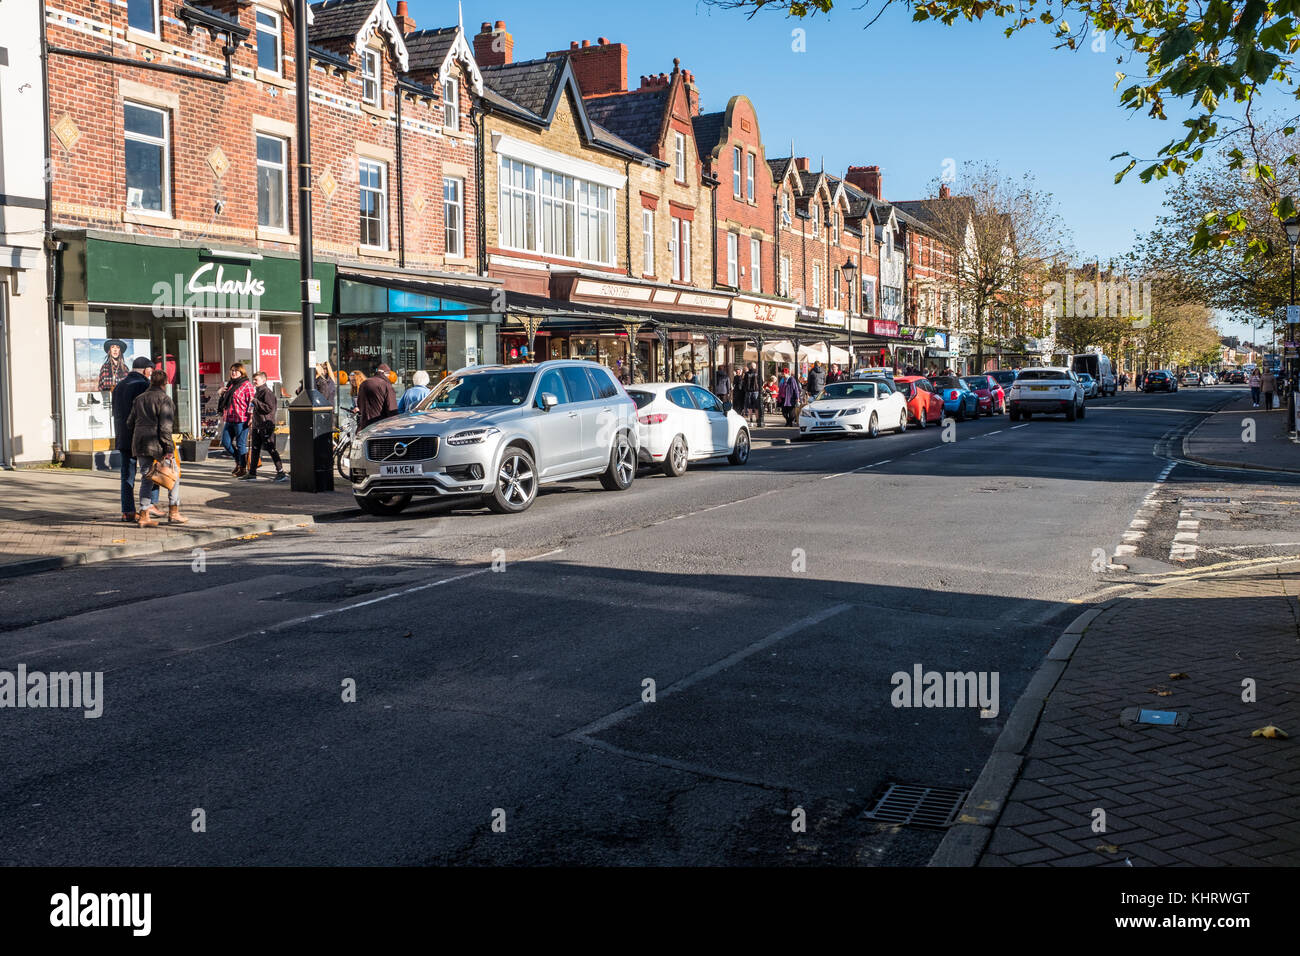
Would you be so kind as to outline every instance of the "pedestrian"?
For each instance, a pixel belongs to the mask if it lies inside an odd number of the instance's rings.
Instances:
[[[782,368],[782,377],[778,384],[778,400],[781,405],[787,427],[795,425],[795,412],[799,405],[801,396],[801,389],[797,377],[791,373],[788,368]]]
[[[415,372],[412,377],[412,386],[404,391],[398,404],[398,413],[405,413],[414,409],[430,392],[428,386],[430,379],[429,374],[425,371],[421,370]]]
[[[732,379],[724,364],[717,367],[715,387],[715,394],[720,401],[725,402],[730,400],[732,393]]]
[[[1119,389],[1122,393],[1124,391],[1128,383],[1128,377],[1127,373],[1121,373],[1119,380]]]
[[[251,414],[250,407],[255,389],[247,377],[244,366],[239,362],[230,366],[230,378],[218,396],[218,415],[224,422],[221,439],[223,447],[237,463],[231,474],[237,478],[246,474],[247,434]]]
[[[1251,371],[1248,381],[1251,394],[1253,408],[1259,408],[1260,404],[1262,384],[1262,378],[1258,368]]]
[[[738,365],[734,367],[731,383],[733,399],[733,403],[739,406],[738,410],[743,412],[743,408],[741,394],[743,386],[743,368]]]
[[[756,367],[755,363],[750,362],[743,378],[744,411],[743,413],[748,420],[753,416],[752,420],[756,423],[761,410],[761,400],[762,378]]]
[[[278,400],[273,389],[268,385],[266,373],[260,370],[253,375],[255,391],[251,407],[252,412],[250,426],[251,441],[246,474],[240,480],[253,481],[258,478],[257,469],[260,463],[260,455],[265,448],[277,470],[273,481],[282,482],[289,480],[275,442],[276,417],[278,409]]]
[[[125,426],[132,434],[132,453],[136,458],[140,476],[139,498],[136,510],[138,527],[142,528],[159,526],[150,516],[151,504],[156,486],[147,476],[151,467],[157,462],[167,467],[175,466],[175,449],[172,435],[174,426],[175,406],[165,390],[168,379],[166,371],[156,370],[151,373],[148,389],[135,398]],[[180,497],[180,480],[178,467],[175,482],[168,492],[169,504],[168,523],[183,524],[189,521],[179,513]]]
[[[826,374],[819,360],[815,361],[807,376],[807,390],[809,395],[814,397],[820,394],[824,389],[826,382]]]
[[[1261,375],[1261,391],[1263,396],[1264,406],[1266,411],[1273,411],[1275,394],[1277,393],[1277,379],[1271,367],[1265,369]]]
[[[391,369],[385,364],[379,364],[374,369],[370,377],[366,378],[357,388],[358,432],[371,424],[396,413],[397,409],[397,398],[389,376]]]
[[[132,429],[127,425],[135,399],[150,388],[149,373],[142,370],[153,370],[152,362],[144,356],[136,358],[128,375],[118,383],[112,392],[112,404],[117,448],[120,458],[120,493],[123,523],[137,521],[135,490],[137,464],[132,445]],[[158,500],[158,490],[154,485],[150,510],[153,517],[161,516],[155,508]]]

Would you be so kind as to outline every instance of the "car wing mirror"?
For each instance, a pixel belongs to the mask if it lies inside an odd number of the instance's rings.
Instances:
[[[549,392],[542,392],[539,398],[539,405],[543,411],[549,411],[559,404],[557,396]]]
[[[729,401],[724,401],[721,406],[722,411],[726,413],[731,411],[733,407],[732,403]]]

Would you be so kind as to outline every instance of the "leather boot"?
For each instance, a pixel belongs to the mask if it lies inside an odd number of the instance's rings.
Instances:
[[[137,519],[137,513],[133,511],[131,512],[123,512],[121,520],[125,523],[134,523]]]
[[[158,523],[150,518],[149,509],[145,509],[137,512],[137,525],[141,528],[158,527]]]
[[[168,523],[181,524],[187,523],[189,519],[181,515],[178,506],[169,506]]]

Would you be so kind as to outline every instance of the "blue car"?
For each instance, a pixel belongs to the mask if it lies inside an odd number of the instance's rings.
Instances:
[[[969,418],[978,418],[978,395],[965,384],[958,376],[935,376],[930,379],[934,392],[940,396],[944,403],[945,415],[954,417],[958,422]]]

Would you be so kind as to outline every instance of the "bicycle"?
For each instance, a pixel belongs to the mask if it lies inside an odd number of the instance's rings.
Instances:
[[[343,480],[350,482],[350,461],[351,447],[357,433],[357,409],[344,409],[345,418],[334,444],[333,452],[336,470]]]

